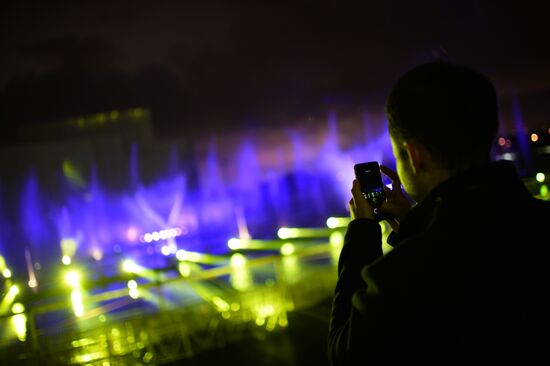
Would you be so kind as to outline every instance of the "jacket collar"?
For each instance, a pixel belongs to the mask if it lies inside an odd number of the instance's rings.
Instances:
[[[479,166],[474,167],[453,176],[437,186],[425,197],[423,201],[415,205],[400,225],[399,232],[393,232],[387,240],[391,246],[397,246],[406,238],[420,234],[424,232],[429,228],[431,223],[437,215],[438,210],[442,203],[451,199],[461,202],[467,202],[476,191],[501,186],[504,184],[515,192],[522,191],[528,193],[517,173],[514,165],[507,161],[498,161]]]

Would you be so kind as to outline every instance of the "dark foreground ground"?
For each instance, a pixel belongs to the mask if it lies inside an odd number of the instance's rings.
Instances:
[[[326,354],[326,340],[332,299],[327,299],[314,306],[288,313],[289,326],[284,330],[271,333],[266,333],[264,337],[253,338],[229,344],[221,348],[206,351],[189,358],[165,364],[170,366],[237,365],[276,366],[303,365],[317,365],[322,366],[329,365]]]

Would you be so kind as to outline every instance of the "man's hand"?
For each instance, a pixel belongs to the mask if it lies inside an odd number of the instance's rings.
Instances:
[[[381,204],[377,211],[378,214],[384,216],[394,231],[398,231],[400,223],[405,217],[411,209],[412,205],[404,194],[398,174],[396,172],[385,166],[379,166],[383,174],[389,177],[392,182],[392,190],[384,186],[385,197],[386,195],[386,201]]]
[[[370,219],[375,220],[375,216],[373,208],[370,203],[366,200],[361,191],[360,184],[358,180],[354,180],[353,183],[352,190],[351,188],[352,197],[349,202],[350,212],[352,220],[356,218],[366,218]]]

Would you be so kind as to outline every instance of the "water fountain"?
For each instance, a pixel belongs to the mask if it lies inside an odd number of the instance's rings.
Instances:
[[[346,216],[354,163],[366,160],[377,160],[387,163],[391,155],[387,135],[361,131],[343,139],[336,113],[329,113],[326,124],[315,130],[292,128],[273,131],[269,138],[253,133],[229,143],[229,139],[214,138],[209,142],[205,153],[181,160],[179,144],[172,143],[162,148],[165,153],[154,163],[148,155],[143,164],[139,154],[152,147],[135,142],[128,145],[126,185],[122,190],[108,175],[109,170],[91,161],[87,180],[76,163],[66,160],[62,162],[61,184],[38,184],[47,178],[35,173],[29,175],[20,189],[17,220],[20,234],[11,241],[22,249],[7,254],[20,256],[23,260],[6,259],[10,263],[22,263],[22,269],[14,272],[29,281],[38,280],[33,292],[53,290],[62,300],[34,310],[48,315],[47,321],[35,314],[35,326],[44,329],[70,329],[80,332],[98,328],[96,323],[136,309],[162,315],[163,311],[206,303],[215,310],[209,317],[221,316],[224,320],[241,322],[252,317],[257,325],[270,330],[287,325],[286,312],[303,300],[286,298],[284,286],[302,286],[313,275],[316,288],[308,288],[309,293],[323,294],[335,276],[325,268],[334,266],[341,243],[342,232],[325,227],[328,216]],[[287,233],[307,233],[307,238],[278,238],[282,227],[290,228]],[[328,236],[331,232],[340,235],[336,243],[329,244]],[[243,244],[238,248],[229,248],[229,242]],[[41,267],[41,271],[35,279],[32,269]],[[304,249],[310,254],[294,255]],[[65,290],[66,281],[72,287]]]
[[[51,201],[45,211],[36,176],[32,175],[27,179],[20,207],[20,223],[29,223],[22,232],[25,240],[36,246],[43,242],[50,246],[68,239],[74,240],[78,246],[73,255],[80,258],[104,258],[107,253],[120,253],[127,248],[146,248],[149,253],[174,254],[178,248],[215,253],[227,252],[227,240],[232,237],[273,238],[279,226],[322,226],[329,215],[346,215],[353,163],[368,159],[386,162],[389,157],[387,134],[374,135],[368,132],[369,122],[365,119],[366,140],[356,139],[351,146],[342,149],[336,113],[329,113],[323,140],[312,146],[311,138],[306,142],[304,132],[296,129],[284,131],[282,138],[290,149],[273,146],[271,152],[279,164],[265,168],[259,161],[257,147],[263,143],[254,136],[248,136],[233,151],[232,155],[219,159],[215,138],[211,141],[205,158],[198,156],[197,185],[190,185],[178,156],[178,146],[172,143],[166,164],[168,168],[145,186],[140,178],[139,144],[131,144],[128,160],[129,170],[129,188],[121,192],[109,188],[108,177],[100,177],[96,168],[92,166],[89,182],[66,181],[71,188],[59,202]],[[169,235],[163,232],[177,228],[179,235]],[[45,212],[57,213],[57,218],[50,224],[51,218]],[[56,227],[57,234],[47,230],[49,226]],[[58,250],[50,250],[49,255],[60,255]]]

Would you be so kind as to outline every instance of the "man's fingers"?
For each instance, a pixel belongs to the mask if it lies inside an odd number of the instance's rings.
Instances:
[[[350,214],[350,216],[352,220],[355,219],[356,215],[356,211],[355,207],[354,200],[355,199],[351,198],[348,203]]]
[[[354,180],[351,191],[353,197],[350,201],[350,208],[357,218],[365,218],[374,219],[374,213],[372,208],[370,204],[366,199],[363,194],[361,190],[360,184],[358,180]]]
[[[353,179],[352,189],[351,191],[354,199],[357,199],[363,196],[360,185],[359,181],[355,179],[354,181]]]
[[[393,182],[400,182],[400,180],[398,174],[394,171],[388,167],[384,166],[385,165],[380,165],[380,169],[382,173],[389,177],[392,181]]]
[[[391,169],[385,166],[380,165],[380,168],[383,174],[384,174],[390,178],[392,182],[392,189],[397,191],[396,192],[402,191],[402,189],[400,179],[397,173]]]

